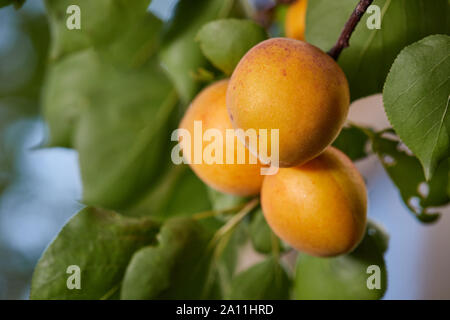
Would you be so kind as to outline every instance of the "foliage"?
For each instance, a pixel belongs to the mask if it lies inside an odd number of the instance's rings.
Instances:
[[[0,0],[0,8],[13,4],[16,9],[18,9],[24,4],[25,0]]]
[[[276,235],[272,232],[264,217],[263,213],[261,209],[260,209],[255,212],[253,216],[249,227],[250,229],[250,238],[253,246],[255,250],[261,253],[266,254],[282,250],[283,249],[283,245]]]
[[[263,28],[250,20],[225,19],[223,20],[216,20],[205,25],[201,28],[197,36],[200,46],[204,55],[219,69],[229,76],[237,65],[243,55],[255,45],[262,41],[267,39],[267,34]],[[224,39],[218,43],[217,38]]]
[[[187,0],[180,0],[175,10],[174,14],[167,31],[164,36],[163,45],[160,56],[163,64],[174,84],[178,92],[180,97],[185,104],[189,103],[199,89],[201,84],[191,76],[200,69],[207,67],[207,60],[202,54],[198,45],[194,40],[198,32],[203,25],[208,22],[217,19],[241,15],[239,4],[238,0],[198,0],[194,2]]]
[[[362,159],[368,156],[366,149],[367,144],[369,140],[365,132],[353,126],[348,127],[344,127],[337,139],[334,141],[333,145],[337,148],[344,152],[348,157],[354,161]]]
[[[214,298],[214,283],[210,274],[211,254],[208,245],[211,238],[200,225],[194,221],[187,219],[168,220],[163,226],[158,237],[158,245],[142,248],[134,254],[127,268],[122,285],[121,299],[149,299],[162,298],[183,299]]]
[[[0,210],[0,219],[8,223],[1,225],[10,231],[11,217],[19,217],[24,207],[20,201],[16,202],[20,209],[10,210],[4,204],[15,196],[19,199],[33,186],[33,177],[29,178],[29,172],[23,172],[30,167],[24,160],[30,155],[23,151],[28,150],[30,133],[35,132],[40,106],[39,106],[41,86],[44,80],[50,36],[48,29],[48,20],[46,15],[36,10],[17,10],[11,5],[0,11],[0,28],[1,32],[0,59],[0,201],[2,204]],[[23,247],[17,247],[15,242],[7,241],[8,237],[3,231],[0,243],[0,283],[1,281],[0,299],[16,299],[23,298],[23,292],[29,288],[30,277],[37,259],[42,252],[24,253]],[[48,215],[53,212],[41,212],[34,210],[36,214]],[[11,1],[0,1],[0,6]],[[28,196],[26,202],[30,204]],[[33,246],[40,245],[33,242]]]
[[[387,288],[387,274],[383,257],[383,253],[387,250],[387,243],[388,239],[384,231],[374,224],[369,222],[367,229],[365,238],[355,251],[348,255],[334,258],[322,258],[300,255],[296,266],[295,295],[296,299],[350,299],[372,300],[382,298]],[[375,289],[369,289],[366,283],[368,278],[368,268],[373,265],[380,267],[380,287]]]
[[[285,267],[283,256],[292,250],[286,247],[270,229],[256,200],[221,194],[204,185],[187,166],[174,166],[170,160],[170,134],[176,128],[181,115],[192,99],[207,82],[230,76],[243,55],[252,47],[268,37],[268,32],[251,20],[238,0],[179,0],[170,21],[164,22],[148,11],[149,0],[128,1],[122,0],[45,0],[51,34],[51,47],[48,62],[36,76],[46,73],[42,99],[42,112],[49,129],[48,147],[74,148],[78,152],[83,188],[83,204],[88,206],[69,221],[45,252],[35,269],[31,291],[31,299],[182,299],[219,298],[242,299],[380,299],[387,288],[387,274],[383,257],[387,247],[387,235],[378,227],[370,222],[363,240],[351,255],[332,258],[317,258],[300,254],[294,273]],[[354,125],[344,128],[334,144],[355,161],[376,153],[399,192],[406,205],[421,222],[431,222],[439,218],[433,207],[447,205],[450,199],[449,168],[449,37],[436,33],[448,34],[447,0],[374,0],[382,9],[382,29],[369,31],[362,19],[339,61],[349,80],[352,100],[383,91],[385,109],[394,129],[380,132]],[[308,4],[306,39],[324,50],[331,49],[357,0],[314,0]],[[237,272],[240,248],[247,242],[263,257],[261,262]],[[66,26],[66,7],[76,3],[84,14],[82,30],[69,30]],[[82,271],[82,290],[67,290],[67,267],[76,264]],[[367,268],[372,265],[381,266],[381,290],[369,290],[366,285]],[[24,2],[3,0],[0,7]],[[278,26],[283,18],[280,13],[275,19]]]
[[[402,140],[420,160],[424,169],[427,180],[431,177],[440,163],[446,161],[450,156],[450,114],[449,110],[450,98],[450,81],[448,72],[450,68],[450,58],[448,54],[450,50],[450,36],[444,35],[433,35],[425,38],[403,49],[394,62],[385,84],[383,92],[383,96],[386,112],[396,132]],[[409,121],[404,121],[405,117]]]
[[[43,255],[37,266],[33,277],[31,293],[31,299],[106,299],[117,291],[130,259],[135,251],[140,248],[155,242],[159,226],[158,224],[149,219],[135,219],[125,218],[116,213],[94,208],[86,208],[73,217],[67,224]],[[66,283],[67,278],[66,269],[72,265],[79,265],[84,281],[83,290],[68,290]]]
[[[410,210],[420,221],[428,223],[436,221],[439,215],[436,211],[430,212],[435,207],[446,205],[450,200],[447,190],[449,183],[449,165],[448,161],[444,161],[441,166],[437,169],[436,173],[430,180],[426,181],[419,160],[408,152],[402,143],[395,136],[387,137],[382,133],[372,136],[373,149],[377,154],[386,170],[394,183],[398,188],[402,198],[406,205]]]
[[[233,299],[242,299],[247,300],[251,299],[260,300],[281,300],[289,298],[290,280],[288,274],[282,265],[274,257],[270,257],[265,260],[253,266],[239,274],[234,278],[231,285],[232,287],[228,298]]]
[[[350,47],[343,51],[338,61],[346,74],[350,84],[352,100],[372,94],[381,92],[388,73],[392,64],[402,48],[431,34],[442,33],[448,33],[448,0],[376,0],[372,3],[381,9],[381,28],[371,30],[365,25],[370,14],[366,14],[356,28],[350,40]],[[306,25],[306,40],[324,50],[329,50],[336,41],[345,23],[359,0],[315,0],[308,2]]]

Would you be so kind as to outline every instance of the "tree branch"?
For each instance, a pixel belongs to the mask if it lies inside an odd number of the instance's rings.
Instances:
[[[338,40],[332,49],[328,53],[333,59],[337,61],[343,49],[349,46],[349,40],[357,25],[366,11],[368,7],[372,4],[373,0],[360,0],[358,4],[349,19],[346,23],[344,28]]]

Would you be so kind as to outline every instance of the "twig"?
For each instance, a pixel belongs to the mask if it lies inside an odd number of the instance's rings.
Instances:
[[[246,204],[241,204],[234,207],[218,210],[210,210],[202,212],[197,213],[192,216],[193,219],[198,220],[199,220],[212,217],[217,216],[221,214],[231,214],[243,208]]]
[[[212,247],[224,236],[234,229],[242,220],[249,213],[255,208],[256,208],[259,203],[259,199],[258,198],[254,198],[254,199],[250,201],[235,215],[223,226],[215,233],[211,241],[210,242],[210,247]]]
[[[332,49],[328,53],[333,59],[337,61],[343,49],[349,46],[349,40],[357,25],[366,11],[368,7],[372,4],[373,0],[360,0],[360,1],[353,12],[349,19],[346,23],[344,28],[338,40]]]

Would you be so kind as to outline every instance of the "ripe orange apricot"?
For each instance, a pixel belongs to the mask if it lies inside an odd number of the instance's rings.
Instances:
[[[285,32],[287,37],[299,40],[304,40],[304,34],[305,30],[306,18],[307,0],[298,0],[291,4],[288,8],[286,15],[285,24]]]
[[[272,38],[255,46],[243,57],[232,75],[227,94],[227,105],[234,127],[244,129],[266,130],[279,129],[279,167],[289,167],[301,164],[319,155],[327,146],[331,144],[341,130],[347,116],[350,100],[348,82],[343,72],[336,62],[324,52],[314,46],[302,41],[284,38]],[[258,151],[248,146],[255,155]]]
[[[329,146],[320,156],[301,166],[280,169],[276,175],[265,177],[261,193],[262,208],[267,222],[276,234],[297,250],[316,256],[334,256],[347,253],[353,250],[361,240],[365,232],[366,220],[367,200],[365,184],[361,176],[349,158],[339,150]]]
[[[233,130],[232,124],[229,117],[226,106],[226,93],[229,80],[224,80],[215,83],[204,89],[194,100],[186,112],[180,124],[179,128],[188,130],[192,137],[190,150],[194,150],[194,121],[201,121],[203,133],[210,129],[218,129],[223,137],[223,164],[213,163],[209,164],[204,161],[197,163],[193,161],[189,164],[192,169],[201,180],[214,189],[226,193],[243,196],[255,195],[260,193],[261,186],[263,181],[263,176],[260,171],[262,165],[257,161],[256,157],[252,156],[256,164],[250,164],[250,154],[247,148],[238,140],[236,136],[233,136],[234,146],[234,164],[230,164],[226,162],[226,129]],[[245,164],[238,164],[237,154],[241,149],[245,154]],[[180,143],[183,153],[186,149],[186,142],[181,139]],[[209,143],[205,141],[202,146],[202,155]]]

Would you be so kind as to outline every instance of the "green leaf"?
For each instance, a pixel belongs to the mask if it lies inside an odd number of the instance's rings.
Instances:
[[[167,173],[161,176],[160,180],[140,202],[128,212],[129,215],[150,215],[154,218],[165,221],[174,217],[193,217],[197,214],[213,214],[212,210],[226,210],[243,204],[246,200],[245,198],[233,197],[219,193],[207,187],[203,184],[187,166],[175,166],[171,165]],[[220,285],[222,291],[227,292],[236,266],[239,248],[248,237],[248,227],[246,223],[242,222],[231,232],[217,244],[214,258],[212,262],[212,268],[215,268],[215,273],[214,286]],[[211,232],[216,232],[223,224],[225,220],[225,215],[218,215],[205,218],[198,219],[198,223]],[[210,199],[216,207],[215,209],[211,207]],[[207,197],[211,194],[211,198]]]
[[[83,185],[83,199],[85,203],[116,209],[127,207],[134,199],[138,199],[156,180],[163,166],[170,161],[170,152],[167,152],[170,142],[171,119],[176,115],[175,109],[177,98],[170,82],[155,61],[148,62],[138,69],[130,71],[104,63],[92,48],[70,56],[53,66],[48,78],[44,98],[44,113],[51,132],[49,146],[75,146],[78,151]]]
[[[434,35],[423,39],[403,49],[396,59],[387,78],[383,93],[384,106],[388,117],[396,132],[403,141],[421,161],[426,176],[429,180],[440,163],[450,157],[450,79],[449,75],[450,65],[450,36],[444,35]]]
[[[271,257],[261,262],[238,274],[233,280],[231,286],[231,291],[228,298],[230,299],[243,300],[279,300],[288,299],[290,291],[291,282],[287,273],[283,266],[275,258]]]
[[[139,18],[125,26],[121,32],[114,37],[113,41],[95,46],[100,54],[102,59],[106,59],[112,63],[120,67],[137,68],[144,64],[159,48],[161,33],[163,25],[162,21],[149,12],[142,16],[139,14]]]
[[[97,54],[92,50],[85,50],[70,56],[59,63],[51,64],[48,69],[48,73],[43,93],[43,114],[50,131],[50,136],[46,146],[53,147],[72,147],[73,143],[73,136],[80,114],[83,110],[88,108],[97,107],[92,97],[97,91],[97,83],[103,83],[106,79],[102,77],[103,71],[103,67]]]
[[[178,166],[170,164],[167,172],[160,177],[157,183],[154,184],[147,194],[140,199],[137,204],[128,209],[127,214],[135,216],[151,215],[152,217],[163,220],[177,216],[190,216],[196,213],[203,212],[210,210],[211,206],[206,185],[201,182],[188,166],[180,165]]]
[[[209,298],[211,293],[210,264],[211,252],[208,248],[210,236],[197,222],[187,219],[174,219],[166,222],[161,229],[157,245],[143,248],[134,255],[128,267],[123,281],[121,295],[122,299],[204,299]]]
[[[261,208],[260,208],[254,212],[250,225],[249,229],[251,242],[255,250],[259,252],[264,254],[268,254],[273,252],[282,250],[282,244],[278,237],[273,233],[266,221],[263,214]]]
[[[50,35],[47,16],[37,10],[24,10],[17,14],[13,13],[14,18],[5,20],[10,20],[12,29],[8,31],[9,27],[5,31],[8,36],[7,45],[2,47],[0,63],[0,97],[2,101],[2,106],[6,104],[18,104],[17,108],[27,112],[35,114],[39,112],[42,86],[48,63],[47,59]],[[10,24],[6,21],[6,25]],[[14,61],[13,65],[10,61]]]
[[[235,0],[199,0],[195,1],[185,0],[180,0],[177,5],[173,18],[163,39],[163,45],[160,57],[165,69],[172,80],[177,90],[180,97],[185,104],[189,103],[198,91],[201,85],[201,82],[195,80],[193,76],[200,68],[204,68],[208,62],[201,52],[199,45],[195,41],[195,37],[201,27],[208,22],[220,18],[224,18],[235,15],[234,11],[237,1]]]
[[[366,231],[367,233],[366,237],[370,237],[371,240],[375,245],[378,251],[382,253],[386,253],[389,247],[389,240],[390,238],[387,232],[384,228],[384,227],[374,221],[369,219],[367,223]]]
[[[448,0],[376,0],[372,3],[381,9],[381,28],[370,30],[367,26],[367,19],[374,14],[366,13],[356,28],[350,40],[350,47],[344,50],[339,59],[339,64],[343,69],[349,81],[352,100],[372,94],[381,92],[388,72],[395,58],[404,47],[429,35],[439,33],[448,34]],[[325,51],[330,50],[337,40],[347,21],[359,0],[316,0],[308,2],[306,25],[306,40]]]
[[[207,187],[208,193],[209,198],[212,205],[212,209],[215,210],[225,210],[236,207],[245,203],[248,201],[248,197],[243,197],[227,194],[222,193],[213,189],[209,187]]]
[[[138,24],[150,14],[146,12],[151,0],[136,0],[131,2],[126,0],[99,0],[95,1],[87,0],[46,0],[46,7],[48,12],[53,39],[51,53],[51,60],[57,60],[70,53],[91,47],[96,47],[107,46],[128,33]],[[81,29],[70,30],[66,25],[67,20],[72,14],[66,12],[69,5],[77,5],[80,9],[80,13]]]
[[[170,143],[171,125],[171,118],[174,114],[177,98],[170,82],[159,68],[158,63],[154,61],[141,68],[132,72],[123,71],[108,66],[102,74],[107,81],[104,86],[94,87],[97,89],[91,101],[93,107],[85,109],[80,117],[75,136],[75,146],[78,151],[83,185],[83,201],[87,204],[93,204],[108,208],[119,209],[127,207],[154,184],[162,169],[170,159],[170,154],[167,150]]]
[[[355,251],[348,255],[331,258],[321,258],[309,256],[302,254],[299,256],[296,268],[295,285],[295,298],[303,300],[316,299],[351,300],[355,299],[362,300],[374,300],[382,298],[387,288],[387,276],[383,254],[387,247],[387,237],[382,229],[369,222],[365,237],[361,243]],[[380,269],[380,288],[369,289],[367,285],[368,279],[371,275],[368,271],[368,267],[376,264]]]
[[[22,6],[25,2],[25,0],[0,0],[0,8],[13,4],[16,9],[18,9],[22,7]]]
[[[261,26],[250,20],[228,19],[221,19],[206,24],[202,27],[197,35],[196,40],[200,43],[200,47],[204,55],[208,58],[211,63],[226,74],[230,75],[241,59],[251,48],[260,42],[266,40],[268,36],[266,32]]]
[[[350,159],[354,161],[362,159],[368,156],[366,149],[367,143],[369,139],[366,133],[360,129],[351,125],[350,127],[344,127],[341,132],[337,139],[334,141],[333,146],[339,149],[345,153]]]
[[[433,222],[438,219],[439,214],[430,212],[431,207],[441,206],[447,204],[450,200],[447,190],[449,183],[449,162],[445,161],[442,163],[431,180],[427,182],[426,180],[419,160],[408,152],[402,143],[393,137],[386,137],[387,134],[377,134],[372,137],[372,143],[373,149],[378,155],[382,163],[392,180],[399,190],[402,198],[405,203],[414,215],[421,221],[427,223]]]
[[[159,225],[148,219],[139,219],[125,218],[113,212],[92,208],[86,208],[73,217],[63,228],[56,238],[43,254],[34,271],[31,288],[31,299],[104,299],[109,298],[118,291],[127,266],[134,252],[139,249],[155,242],[156,235],[159,229]],[[68,290],[67,282],[70,275],[65,272],[70,265],[77,265],[81,271],[80,283],[81,290]]]
[[[238,264],[240,248],[245,244],[248,239],[248,224],[246,221],[242,221],[229,235],[224,244],[219,242],[218,246],[224,246],[218,250],[221,250],[220,255],[215,257],[213,267],[215,267],[217,271],[223,293],[223,296],[227,296],[231,289],[231,283],[236,271],[237,264]]]
[[[43,97],[44,116],[49,127],[50,137],[47,145],[51,147],[73,147],[73,140],[80,115],[84,110],[97,107],[99,100],[97,92],[107,90],[113,80],[108,77],[110,71],[113,67],[122,71],[142,69],[151,58],[159,44],[159,35],[162,28],[162,22],[150,13],[146,12],[149,0],[139,0],[129,4],[121,0],[107,0],[93,1],[81,0],[76,3],[81,9],[81,30],[69,30],[66,25],[67,17],[66,8],[74,2],[48,0],[46,4],[52,33],[52,50],[48,75],[45,86]],[[103,103],[109,104],[106,98]],[[119,19],[121,23],[113,23]],[[147,67],[148,73],[153,71]],[[109,99],[114,100],[114,94]]]
[[[44,114],[50,130],[49,146],[75,147],[78,151],[83,187],[83,201],[88,204],[115,209],[124,209],[147,192],[156,181],[170,159],[167,153],[173,121],[178,116],[175,107],[178,100],[172,84],[163,71],[154,53],[158,46],[162,22],[147,11],[149,0],[138,0],[131,4],[124,0],[105,0],[93,1],[81,0],[75,3],[81,8],[81,30],[67,30],[65,9],[73,2],[49,0],[46,2],[51,24],[53,45],[52,62],[44,93]]]

